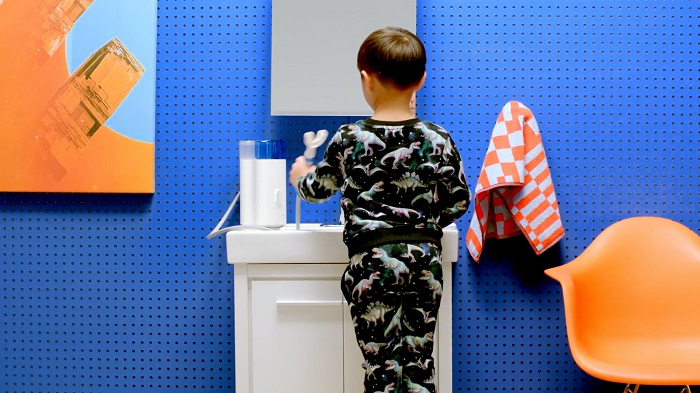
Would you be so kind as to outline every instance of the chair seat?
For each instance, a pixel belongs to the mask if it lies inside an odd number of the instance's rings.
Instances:
[[[656,362],[634,364],[615,362],[608,362],[599,359],[582,357],[577,357],[576,362],[582,370],[594,377],[604,380],[612,382],[647,385],[700,385],[700,364],[696,364],[666,362],[662,363]]]
[[[593,376],[607,381],[643,385],[700,385],[700,237],[687,227],[667,219],[652,217],[638,217],[620,221],[605,229],[579,257],[567,264],[546,270],[546,274],[558,281],[562,287],[568,340],[573,358],[582,370]]]
[[[694,339],[682,340],[660,339],[652,340],[641,338],[637,340],[621,339],[615,340],[608,338],[586,346],[586,350],[572,347],[572,354],[581,368],[589,374],[598,378],[614,382],[653,385],[673,385],[700,384],[700,337]]]

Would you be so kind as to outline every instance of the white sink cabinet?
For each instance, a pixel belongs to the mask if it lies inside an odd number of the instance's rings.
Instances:
[[[342,227],[303,223],[299,231],[292,223],[282,228],[268,231],[246,230],[228,232],[226,236],[228,263],[234,265],[235,349],[236,393],[363,393],[363,360],[355,339],[349,310],[340,290],[340,279],[348,262],[347,249],[342,240]],[[435,339],[435,350],[437,381],[439,393],[452,393],[452,263],[458,259],[458,233],[455,225],[445,228],[442,241],[443,251],[443,294]]]

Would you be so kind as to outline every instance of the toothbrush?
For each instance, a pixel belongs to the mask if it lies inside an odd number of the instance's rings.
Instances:
[[[311,131],[304,133],[303,138],[303,142],[306,147],[304,154],[305,159],[310,162],[314,158],[316,154],[317,148],[324,143],[328,136],[328,131],[324,129],[315,132]]]
[[[303,134],[303,142],[306,147],[303,155],[309,164],[316,155],[317,148],[324,143],[328,136],[328,130],[323,129],[316,132],[310,131]],[[301,206],[301,199],[297,193],[296,200],[296,207],[295,216],[296,230],[300,230]]]

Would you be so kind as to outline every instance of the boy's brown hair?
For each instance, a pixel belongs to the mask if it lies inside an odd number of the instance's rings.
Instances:
[[[373,74],[383,83],[389,83],[400,89],[406,89],[419,83],[425,74],[427,60],[424,45],[416,35],[405,29],[396,27],[387,27],[375,31],[368,36],[362,44],[358,52],[357,63],[358,70]]]

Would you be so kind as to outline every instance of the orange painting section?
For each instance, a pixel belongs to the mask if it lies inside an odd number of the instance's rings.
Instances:
[[[44,129],[41,125],[41,120],[53,95],[61,85],[70,78],[66,61],[64,44],[60,46],[53,56],[43,58],[35,37],[43,18],[36,13],[38,0],[4,0],[0,7],[0,191],[27,192],[107,192],[152,193],[154,189],[154,145],[124,137],[103,124],[82,150],[66,175],[58,181],[45,169],[46,145],[41,143]]]

